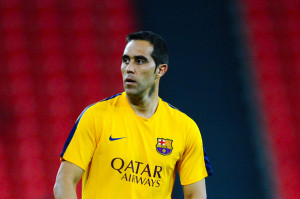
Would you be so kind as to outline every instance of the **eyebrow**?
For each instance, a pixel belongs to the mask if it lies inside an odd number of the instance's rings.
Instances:
[[[145,56],[139,55],[135,56],[134,57],[135,60],[141,59],[148,62],[148,60]],[[126,59],[130,58],[128,55],[124,54],[123,56],[122,54],[122,59]]]
[[[122,54],[122,59],[125,59],[130,58],[128,55],[124,54],[123,56]]]
[[[139,55],[140,56],[135,56],[133,57],[137,60],[140,59],[145,61],[149,61],[148,60],[145,56]]]

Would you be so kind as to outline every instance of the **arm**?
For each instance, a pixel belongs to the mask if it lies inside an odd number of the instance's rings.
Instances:
[[[81,178],[81,177],[84,172],[84,170],[72,163],[67,161],[63,161],[60,166],[59,170],[57,174],[56,181],[53,189],[54,193],[55,199],[77,199],[76,188],[77,184]]]
[[[195,183],[187,185],[183,185],[183,189],[185,197],[185,199],[206,199],[206,193],[205,178]]]

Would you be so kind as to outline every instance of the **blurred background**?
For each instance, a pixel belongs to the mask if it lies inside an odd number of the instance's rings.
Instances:
[[[170,63],[168,73],[162,79],[160,90],[161,97],[184,112],[195,120],[199,126],[215,176],[206,179],[208,199],[300,199],[300,17],[300,0],[224,0],[204,1],[154,0],[150,1],[122,0],[0,0],[0,7],[0,199],[44,199],[53,198],[52,190],[59,165],[59,155],[66,139],[77,117],[86,106],[123,90],[120,71],[121,57],[125,44],[125,36],[131,32],[141,30],[150,30],[164,37],[169,46],[170,54]],[[184,198],[178,178],[174,186],[173,198]]]

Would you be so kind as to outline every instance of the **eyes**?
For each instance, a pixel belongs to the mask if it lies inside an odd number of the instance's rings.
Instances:
[[[136,63],[140,65],[140,64],[144,64],[145,62],[146,61],[142,59],[138,59],[137,58]]]
[[[129,64],[130,60],[129,58],[122,58],[122,63],[125,64]]]
[[[143,57],[135,57],[134,60],[135,64],[140,65],[147,63],[147,58]],[[130,58],[126,56],[125,58],[123,55],[122,59],[122,63],[125,64],[129,64],[130,62]]]

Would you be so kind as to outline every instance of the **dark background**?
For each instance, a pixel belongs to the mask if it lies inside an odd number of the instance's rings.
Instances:
[[[232,1],[219,0],[211,1],[165,1],[154,0],[136,2],[136,18],[139,22],[137,30],[150,30],[163,36],[168,44],[170,53],[170,61],[168,73],[162,78],[160,86],[160,96],[164,99],[184,112],[196,121],[201,131],[205,147],[215,175],[206,179],[208,198],[233,198],[237,199],[262,198],[267,198],[267,190],[263,189],[264,174],[260,168],[259,158],[255,148],[255,132],[253,125],[253,116],[252,104],[249,104],[251,93],[249,93],[249,73],[245,62],[246,52],[243,46],[243,36],[239,33],[244,28],[240,26],[239,11],[239,5]],[[178,177],[174,187],[173,198],[183,198],[183,194]]]

